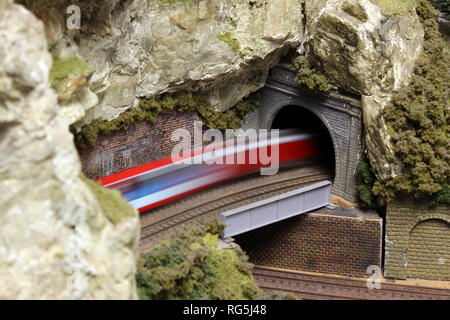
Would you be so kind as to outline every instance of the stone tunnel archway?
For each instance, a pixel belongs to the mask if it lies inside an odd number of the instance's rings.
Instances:
[[[352,97],[335,94],[327,95],[320,95],[299,87],[295,80],[296,74],[287,64],[282,63],[271,69],[266,85],[260,90],[260,103],[258,109],[246,117],[243,125],[244,129],[252,128],[259,129],[271,129],[275,118],[282,109],[289,106],[295,106],[300,109],[306,110],[315,115],[327,129],[332,141],[335,159],[335,177],[333,181],[333,193],[351,202],[357,202],[357,184],[356,169],[361,149],[362,110],[360,101]]]
[[[322,151],[325,156],[323,157],[324,164],[330,169],[330,173],[334,179],[336,167],[336,146],[331,135],[329,126],[328,125],[321,115],[316,113],[315,110],[311,110],[298,105],[288,104],[290,105],[282,105],[278,108],[278,112],[272,115],[272,120],[271,129],[289,129],[294,128],[308,131],[313,130],[317,132],[321,135],[320,142]]]

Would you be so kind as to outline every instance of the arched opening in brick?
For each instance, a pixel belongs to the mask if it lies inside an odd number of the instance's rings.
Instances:
[[[331,176],[334,178],[336,161],[335,150],[333,142],[329,130],[323,121],[318,116],[308,109],[295,105],[289,105],[282,108],[275,116],[272,122],[271,129],[290,129],[294,128],[307,131],[314,131],[320,133],[320,144],[321,152],[324,156],[320,157],[318,160],[329,168]]]
[[[408,267],[408,278],[415,278],[437,280],[450,280],[450,224],[446,221],[438,219],[430,219],[418,223],[409,234],[409,239],[407,255]]]

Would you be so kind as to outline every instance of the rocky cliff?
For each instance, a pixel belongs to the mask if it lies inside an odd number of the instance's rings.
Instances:
[[[57,102],[57,96],[48,86],[52,58],[48,51],[43,24],[29,11],[11,1],[2,1],[0,5],[0,210],[0,299],[131,299],[137,297],[135,279],[139,226],[138,214],[117,194],[107,191],[80,176],[80,164],[71,133],[68,129],[69,124]]]
[[[110,120],[137,103],[137,99],[180,90],[200,91],[206,95],[217,111],[225,111],[250,93],[263,86],[269,69],[277,63],[283,50],[300,45],[303,33],[301,2],[296,0],[268,1],[261,0],[249,1],[234,0],[150,1],[133,0],[97,1],[24,1],[20,1],[45,21],[48,40],[54,55],[62,57],[78,56],[94,69],[82,93],[66,103],[72,121],[81,119],[76,128],[99,118]],[[67,8],[71,3],[80,7],[80,29],[68,30],[65,18],[70,19]]]
[[[352,0],[306,2],[306,42],[305,49],[310,63],[321,70],[330,82],[341,88],[361,95],[364,119],[365,142],[369,161],[377,180],[372,190],[386,200],[390,200],[400,194],[418,197],[433,197],[444,203],[449,203],[450,156],[449,151],[450,141],[447,128],[449,123],[449,51],[438,29],[438,13],[427,0],[408,1]]]
[[[331,82],[342,88],[362,95],[366,143],[370,162],[378,179],[384,180],[401,173],[401,164],[397,160],[391,141],[391,136],[382,114],[385,107],[390,101],[393,93],[409,83],[415,64],[422,51],[423,29],[411,2],[404,1],[339,0],[335,1],[306,2],[307,32],[306,50],[310,61],[320,68]]]

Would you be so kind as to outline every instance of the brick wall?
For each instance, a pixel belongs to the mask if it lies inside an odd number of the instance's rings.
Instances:
[[[95,179],[165,157],[170,155],[172,149],[177,142],[171,142],[171,135],[174,129],[181,128],[186,128],[193,136],[194,121],[198,119],[197,113],[181,113],[173,110],[159,115],[157,119],[154,123],[144,121],[140,121],[133,124],[126,130],[123,130],[99,134],[95,147],[78,148],[83,172],[90,178]]]
[[[381,245],[382,233],[382,219],[375,214],[366,217],[359,215],[360,211],[356,209],[342,209],[343,215],[334,214],[328,209],[322,209],[313,213],[309,213],[267,226],[236,237],[236,241],[249,256],[251,262],[255,264],[302,271],[361,277],[366,276],[367,268],[371,265],[381,266],[382,249]]]
[[[426,203],[415,201],[411,199],[402,199],[389,204],[387,210],[385,256],[385,277],[400,279],[412,278],[416,278],[440,280],[450,280],[450,206],[443,205],[435,208],[430,208]]]

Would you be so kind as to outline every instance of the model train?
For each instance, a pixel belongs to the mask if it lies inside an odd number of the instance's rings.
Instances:
[[[254,137],[246,137],[246,139],[233,138],[220,143],[213,144],[197,149],[174,160],[174,157],[168,157],[141,165],[133,168],[98,179],[104,187],[119,190],[132,206],[141,213],[176,200],[222,182],[256,173],[262,169],[267,168],[268,163],[260,156],[277,153],[277,157],[272,157],[270,165],[277,168],[297,164],[307,159],[311,160],[321,155],[320,141],[321,134],[314,132],[302,132],[290,129],[281,131],[275,140],[269,136],[265,139]]]

